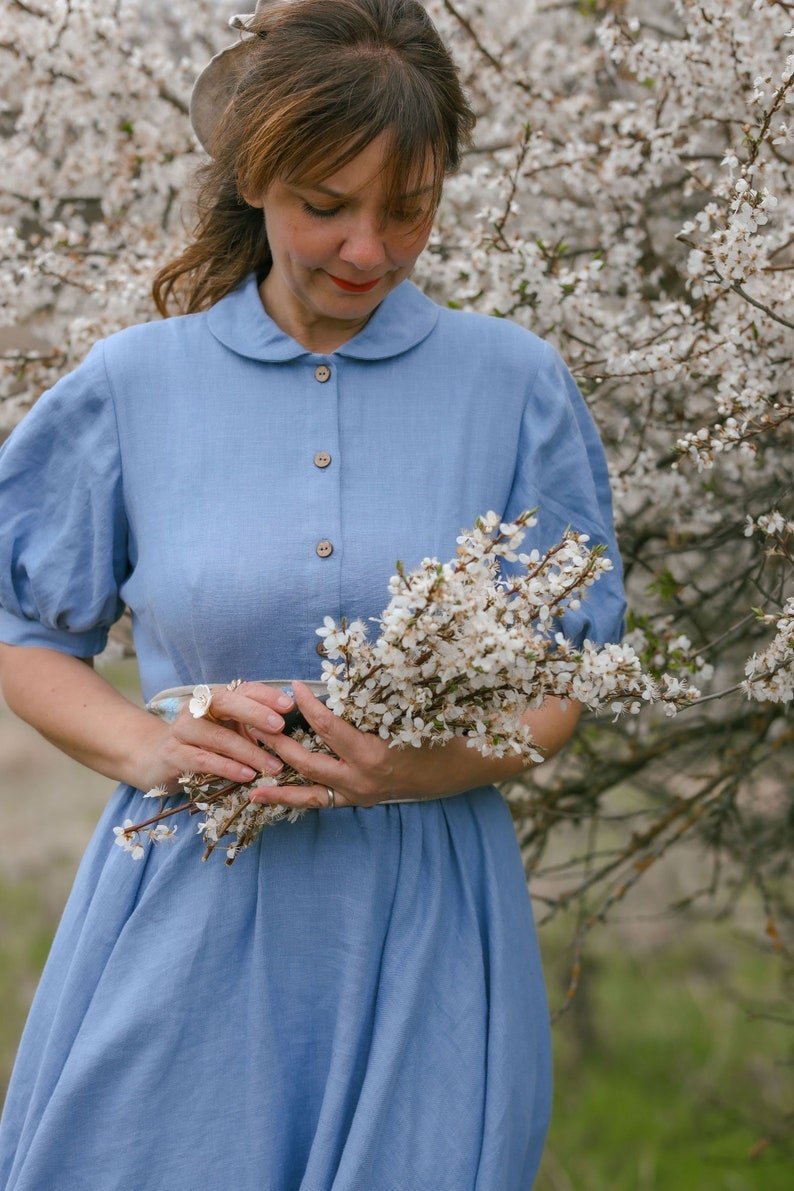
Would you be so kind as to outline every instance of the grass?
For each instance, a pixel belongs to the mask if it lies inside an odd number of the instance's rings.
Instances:
[[[603,941],[585,969],[581,1003],[555,1025],[555,1111],[546,1154],[535,1191],[788,1191],[794,1182],[794,1102],[791,1080],[794,1058],[794,1026],[757,1016],[762,1005],[779,1012],[784,1004],[785,969],[778,957],[754,948],[724,924],[687,928],[675,943],[650,951],[629,951],[613,938]],[[564,988],[565,950],[558,937],[543,939],[548,976]]]
[[[0,1017],[0,1092],[5,1088],[18,1041],[38,978],[49,950],[58,915],[52,906],[46,904],[47,899],[41,885],[32,881],[13,885],[0,884],[0,1003],[4,1007]]]

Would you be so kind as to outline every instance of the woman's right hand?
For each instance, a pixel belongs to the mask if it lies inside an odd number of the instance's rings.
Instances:
[[[171,723],[158,722],[160,729],[146,762],[141,758],[142,777],[146,774],[147,788],[163,787],[169,792],[177,791],[179,777],[187,772],[212,774],[230,781],[242,783],[251,781],[260,773],[275,775],[283,768],[283,762],[267,749],[286,726],[282,715],[294,707],[294,701],[285,693],[258,682],[244,682],[232,689],[221,685],[211,687],[212,696],[208,713],[195,717],[185,705]]]

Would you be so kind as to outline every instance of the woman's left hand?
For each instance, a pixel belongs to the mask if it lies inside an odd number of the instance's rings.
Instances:
[[[322,808],[330,806],[372,806],[387,800],[437,798],[514,777],[528,767],[521,757],[487,758],[459,737],[443,745],[394,748],[376,734],[361,731],[335,715],[300,682],[292,683],[296,705],[315,733],[335,755],[310,751],[289,736],[278,734],[267,740],[268,747],[312,784],[301,786],[276,786],[257,788],[252,800],[301,808]],[[539,743],[549,754],[561,746],[574,731],[580,707],[572,701],[563,708],[557,699],[525,717]],[[331,805],[328,790],[335,792]]]
[[[335,805],[372,806],[388,798],[421,796],[420,782],[428,748],[401,750],[389,747],[387,742],[375,734],[361,731],[335,715],[301,683],[292,683],[296,705],[312,729],[335,755],[311,751],[287,735],[279,734],[268,739],[267,747],[311,783],[303,786],[264,787],[256,790],[252,800],[304,808],[328,807],[329,803],[328,789],[334,789]]]

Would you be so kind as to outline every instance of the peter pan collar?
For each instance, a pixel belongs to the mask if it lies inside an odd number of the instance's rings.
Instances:
[[[282,362],[313,354],[281,330],[265,312],[258,291],[256,276],[252,273],[233,291],[209,309],[206,316],[209,329],[218,341],[239,355],[252,359],[268,362]],[[439,317],[439,308],[407,279],[387,296],[361,331],[332,354],[359,360],[379,360],[397,356],[417,345],[431,333]]]

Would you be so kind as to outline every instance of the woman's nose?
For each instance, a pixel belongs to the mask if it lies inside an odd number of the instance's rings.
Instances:
[[[340,258],[362,272],[369,272],[386,262],[386,253],[383,232],[374,222],[361,220],[351,227],[340,250]]]

